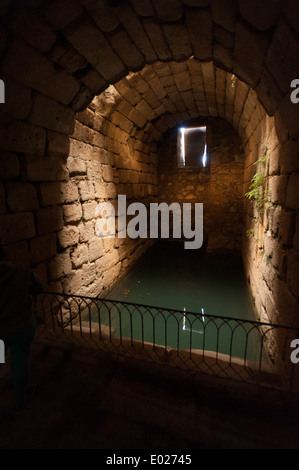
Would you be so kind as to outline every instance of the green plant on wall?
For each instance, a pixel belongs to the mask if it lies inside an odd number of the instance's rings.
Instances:
[[[255,233],[254,230],[255,229],[250,229],[246,231],[246,236],[250,239],[254,238]]]
[[[258,165],[263,168],[263,171],[257,171],[254,175],[251,181],[251,185],[249,188],[249,192],[245,193],[245,197],[252,201],[256,201],[256,206],[259,214],[264,214],[264,205],[267,200],[267,191],[265,181],[266,183],[265,168],[266,168],[269,156],[267,153],[266,155],[257,160],[253,165]]]

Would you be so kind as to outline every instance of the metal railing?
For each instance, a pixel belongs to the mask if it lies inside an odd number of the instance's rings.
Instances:
[[[286,326],[241,319],[196,313],[119,301],[63,294],[50,293],[41,295],[38,304],[38,309],[43,319],[43,337],[59,342],[77,344],[127,357],[158,363],[196,372],[293,391],[299,391],[299,376],[295,377],[295,368],[290,359],[291,353],[290,345],[293,339],[299,338],[298,329]]]

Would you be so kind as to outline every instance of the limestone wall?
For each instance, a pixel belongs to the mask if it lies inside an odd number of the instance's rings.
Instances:
[[[147,204],[157,196],[157,155],[145,144],[141,143],[138,135],[130,136],[128,133],[134,124],[119,112],[119,119],[123,118],[124,123],[111,123],[109,113],[116,98],[112,93],[106,92],[95,99],[85,111],[77,114],[71,137],[54,131],[45,130],[46,141],[39,151],[32,148],[31,154],[22,155],[7,151],[2,157],[5,164],[1,166],[0,201],[0,223],[1,241],[10,260],[16,263],[30,265],[34,268],[48,289],[91,296],[97,296],[110,286],[147,248],[146,240],[114,239],[99,239],[95,233],[95,225],[97,220],[96,209],[98,202],[112,202],[116,208],[117,195],[124,194],[128,197],[128,204],[134,200]]]
[[[243,250],[244,260],[256,308],[257,318],[262,321],[293,326],[299,326],[299,293],[298,208],[298,164],[299,146],[296,138],[287,132],[280,120],[269,117],[258,104],[246,129],[245,150],[246,156],[244,194],[249,191],[253,176],[258,172],[266,177],[262,189],[265,201],[259,209],[256,201],[244,198],[245,218],[245,230],[243,236]],[[272,359],[276,358],[279,350],[289,366],[290,344],[285,335],[283,338],[276,338],[270,348]],[[262,157],[266,157],[258,164],[253,164]]]
[[[170,204],[174,202],[185,203],[204,203],[204,241],[207,246],[208,251],[229,252],[241,252],[241,245],[243,230],[243,200],[244,156],[241,139],[232,126],[222,119],[203,119],[192,121],[193,125],[207,125],[207,144],[208,152],[206,168],[178,168],[178,129],[176,128],[169,132],[159,150],[159,200]]]

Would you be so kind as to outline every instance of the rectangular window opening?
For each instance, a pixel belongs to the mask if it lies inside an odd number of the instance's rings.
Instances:
[[[178,142],[178,166],[181,168],[206,168],[208,165],[208,159],[207,144],[206,135],[207,129],[206,125],[201,127],[182,127],[179,129]]]

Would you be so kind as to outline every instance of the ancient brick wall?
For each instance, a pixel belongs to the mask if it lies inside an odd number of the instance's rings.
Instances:
[[[223,120],[214,118],[209,120],[198,120],[192,121],[192,126],[198,126],[203,125],[207,126],[207,168],[178,168],[179,141],[177,128],[169,132],[159,149],[159,200],[170,204],[174,202],[195,204],[196,203],[204,203],[204,242],[209,252],[230,252],[241,253],[241,246],[243,231],[243,196],[244,162],[245,156],[243,152],[241,139],[232,126]]]
[[[167,130],[196,117],[221,117],[227,120],[241,136],[246,158],[243,196],[247,192],[256,169],[253,163],[267,152],[269,156],[265,183],[268,191],[263,215],[259,214],[253,203],[244,198],[243,254],[259,317],[279,322],[297,324],[299,307],[298,266],[298,170],[298,130],[299,106],[290,101],[290,84],[297,76],[299,6],[293,1],[262,2],[258,0],[171,0],[125,1],[112,4],[105,0],[96,3],[89,0],[22,1],[2,0],[0,7],[0,38],[1,78],[6,84],[6,104],[1,106],[0,144],[1,150],[0,181],[0,239],[11,259],[34,266],[42,278],[53,282],[53,288],[97,293],[103,282],[92,290],[89,280],[107,272],[97,257],[102,249],[113,266],[124,267],[130,258],[113,259],[114,250],[98,247],[91,230],[95,203],[110,194],[113,201],[115,185],[123,192],[121,185],[128,177],[135,197],[155,197],[155,145]],[[111,98],[111,108],[104,120],[91,102],[95,96],[107,89],[112,84],[119,95],[117,102]],[[107,285],[115,278],[113,268],[108,269]],[[251,239],[244,233],[252,229]]]

